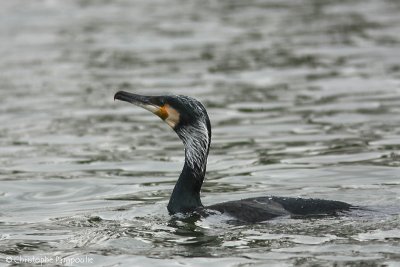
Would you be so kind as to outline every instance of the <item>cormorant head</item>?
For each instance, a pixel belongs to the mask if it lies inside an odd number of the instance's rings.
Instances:
[[[183,142],[185,146],[187,156],[198,157],[200,153],[207,157],[211,138],[211,125],[205,108],[200,102],[193,98],[187,96],[177,95],[151,96],[145,96],[122,91],[120,91],[115,94],[114,99],[116,99],[134,104],[152,112],[158,116],[170,126],[176,132]],[[188,156],[188,152],[195,152]]]
[[[134,104],[152,112],[158,116],[170,126],[178,135],[184,144],[185,150],[185,163],[183,169],[175,186],[168,205],[168,211],[172,213],[192,211],[202,206],[200,198],[200,191],[205,176],[207,160],[211,139],[211,127],[207,112],[203,105],[195,99],[190,97],[178,95],[152,96],[146,96],[134,94],[122,91],[118,91],[113,98]]]

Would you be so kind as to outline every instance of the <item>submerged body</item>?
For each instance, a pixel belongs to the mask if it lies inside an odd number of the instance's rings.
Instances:
[[[281,216],[301,217],[308,216],[329,216],[336,215],[341,212],[350,210],[353,206],[344,202],[318,199],[309,199],[271,196],[269,197],[263,197],[249,198],[236,201],[230,201],[216,204],[205,207],[206,209],[215,210],[230,215],[238,220],[252,223],[266,221]]]
[[[115,94],[114,98],[134,104],[150,111],[157,115],[169,125],[177,134],[183,142],[185,150],[185,163],[182,171],[174,188],[167,208],[170,214],[197,212],[205,214],[215,211],[227,214],[241,221],[250,222],[259,222],[269,220],[279,216],[314,216],[335,215],[339,212],[350,210],[353,206],[344,202],[328,200],[278,197],[259,197],[225,202],[204,207],[201,202],[200,195],[201,187],[205,177],[207,160],[211,139],[211,124],[206,110],[200,102],[191,97],[170,95],[164,96],[144,96],[121,91]]]

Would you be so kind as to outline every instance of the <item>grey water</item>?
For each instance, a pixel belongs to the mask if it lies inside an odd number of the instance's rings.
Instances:
[[[48,0],[32,1],[0,1],[0,266],[31,266],[29,259],[52,259],[43,265],[105,266],[400,266],[400,2],[396,0],[377,1],[273,0],[224,1],[140,0],[95,1],[77,0],[64,1]],[[183,146],[175,133],[149,112],[125,103],[112,101],[117,90],[148,94],[181,94],[193,96],[205,104],[212,122],[213,136],[206,178],[202,191],[203,204],[267,195],[311,197],[344,201],[370,209],[338,217],[293,219],[284,217],[260,224],[232,224],[223,216],[213,216],[197,220],[169,216],[166,207],[171,191],[183,165]]]

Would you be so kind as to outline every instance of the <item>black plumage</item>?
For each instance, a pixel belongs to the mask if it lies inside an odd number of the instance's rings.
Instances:
[[[347,211],[355,207],[344,202],[328,200],[284,197],[258,197],[226,202],[203,207],[200,198],[200,191],[205,177],[207,160],[211,139],[211,124],[206,109],[200,102],[193,98],[185,96],[168,95],[164,96],[145,96],[121,91],[115,94],[114,99],[125,101],[142,107],[154,113],[171,126],[183,142],[185,149],[185,164],[172,193],[168,206],[169,214],[196,212],[205,215],[217,212],[227,214],[241,221],[253,223],[269,220],[281,216],[303,217],[308,216],[328,216],[335,215],[339,212]]]

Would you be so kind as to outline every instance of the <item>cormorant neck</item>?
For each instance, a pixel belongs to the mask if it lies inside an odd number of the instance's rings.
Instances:
[[[200,191],[205,176],[207,160],[211,138],[211,133],[209,123],[207,124],[200,122],[196,124],[176,129],[176,132],[183,142],[185,149],[185,164],[178,180],[173,190],[168,206],[168,210],[171,214],[178,213],[182,213],[194,211],[198,208],[203,206],[200,199]]]

